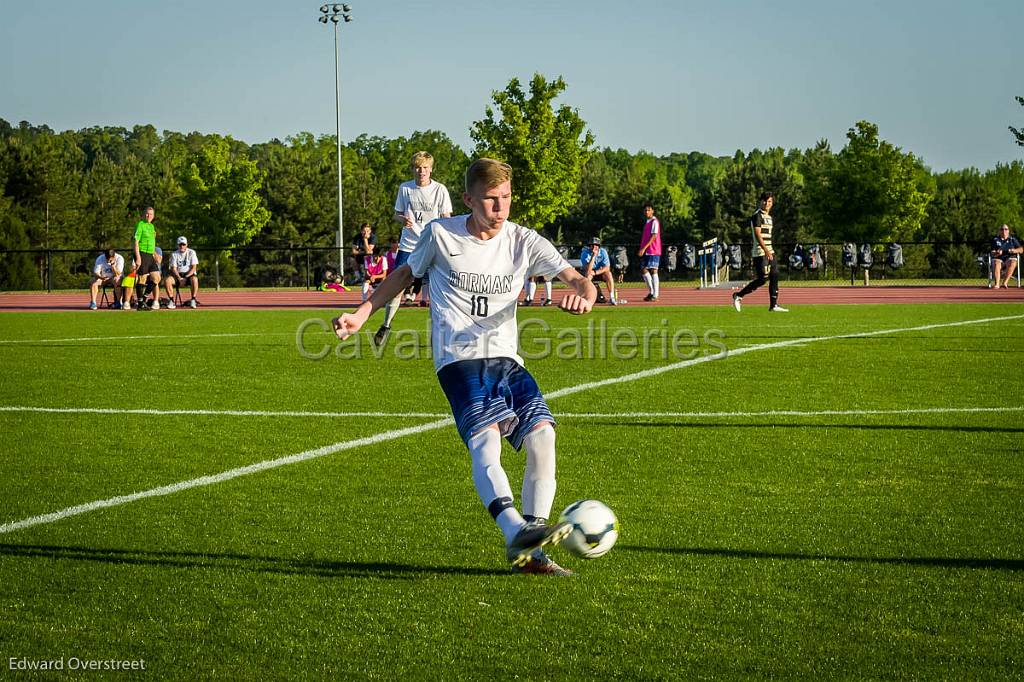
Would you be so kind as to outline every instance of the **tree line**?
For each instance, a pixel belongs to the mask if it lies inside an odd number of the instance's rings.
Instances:
[[[416,150],[428,150],[435,158],[434,178],[448,186],[459,213],[463,174],[471,159],[487,153],[513,165],[516,196],[513,219],[541,230],[557,243],[578,244],[595,234],[609,243],[635,244],[643,222],[641,206],[649,200],[655,207],[668,243],[697,243],[714,235],[728,243],[749,242],[746,221],[761,190],[776,193],[777,242],[955,242],[963,246],[935,256],[954,260],[948,268],[974,271],[973,252],[1004,222],[1018,228],[1024,221],[1024,163],[1017,161],[986,170],[930,171],[918,157],[881,138],[877,126],[867,121],[854,122],[840,151],[821,140],[805,150],[774,148],[716,156],[697,151],[658,155],[597,146],[577,110],[554,102],[567,86],[561,78],[549,80],[537,73],[526,88],[514,78],[469,128],[476,147],[467,153],[442,132],[430,130],[396,138],[362,135],[343,145],[343,214],[346,241],[367,221],[373,225],[382,241],[398,234],[392,208],[398,184],[410,178],[409,159]],[[24,121],[14,125],[0,118],[0,250],[127,248],[138,213],[148,204],[156,207],[159,242],[167,246],[180,233],[201,249],[224,249],[247,246],[259,248],[221,255],[228,282],[240,269],[259,280],[287,285],[295,278],[296,265],[273,250],[302,246],[333,247],[337,228],[335,137],[306,132],[251,145],[224,135],[157,131],[153,126],[95,127],[60,132]],[[39,262],[29,254],[0,255],[0,289],[39,287]]]

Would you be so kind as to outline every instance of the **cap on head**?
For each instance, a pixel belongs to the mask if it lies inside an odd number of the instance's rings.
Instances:
[[[179,236],[177,239],[177,244],[180,245],[187,245],[187,238],[184,236]]]
[[[596,236],[593,236],[588,243],[591,245],[596,245],[600,246],[602,242],[600,238]]]

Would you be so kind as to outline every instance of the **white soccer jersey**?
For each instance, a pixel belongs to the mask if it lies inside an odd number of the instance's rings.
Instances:
[[[407,181],[400,185],[394,208],[395,212],[404,215],[410,214],[414,222],[413,226],[403,228],[398,249],[408,252],[413,251],[426,224],[444,214],[452,214],[452,205],[450,195],[446,187],[437,181],[432,180],[426,187],[418,187],[415,181]]]
[[[109,263],[106,255],[104,252],[95,260],[93,273],[99,276],[105,278],[113,277],[115,268],[118,273],[123,273],[124,269],[124,257],[120,254],[115,252],[114,264]]]
[[[518,332],[516,318],[517,300],[523,278],[539,276],[553,277],[571,266],[556,250],[553,245],[532,229],[507,221],[495,237],[485,241],[472,236],[467,231],[468,214],[451,218],[434,220],[425,229],[408,262],[415,277],[421,277],[429,271],[429,286],[432,327],[432,350],[436,370],[460,360],[506,357],[524,365],[518,353]]]
[[[189,247],[184,253],[177,249],[170,254],[172,269],[182,275],[187,274],[191,269],[192,265],[198,265],[197,253]]]

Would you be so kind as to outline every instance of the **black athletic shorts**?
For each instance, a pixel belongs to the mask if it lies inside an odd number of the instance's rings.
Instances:
[[[160,264],[157,263],[152,253],[140,252],[141,262],[138,272],[138,274],[143,275],[155,272],[160,273]]]

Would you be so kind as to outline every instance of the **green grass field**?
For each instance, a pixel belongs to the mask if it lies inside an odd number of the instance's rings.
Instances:
[[[507,569],[500,535],[474,493],[467,454],[453,427],[436,424],[449,412],[428,359],[303,358],[295,334],[306,318],[329,319],[328,311],[4,314],[0,321],[0,425],[5,441],[0,470],[0,677],[33,677],[13,667],[46,660],[142,660],[153,678],[502,679],[886,678],[959,680],[1020,678],[1024,665],[1024,397],[1020,390],[1024,337],[1024,305],[1005,305],[805,306],[785,315],[717,308],[603,308],[590,317],[571,317],[550,309],[519,311],[537,320],[522,343],[532,353],[547,341],[564,357],[589,323],[609,337],[647,331],[653,357],[615,358],[583,343],[581,359],[539,358],[526,363],[546,393],[569,388],[549,401],[559,421],[559,509],[584,496],[605,500],[619,515],[623,535],[608,557],[586,563],[555,548],[555,559],[578,572],[571,580],[513,575]],[[336,452],[167,494],[47,520],[42,515],[319,449]],[[658,346],[680,328],[696,359],[731,350],[715,361],[687,363]],[[313,325],[300,336],[307,352],[336,348],[330,337]],[[675,363],[672,371],[590,388],[577,387]],[[504,462],[517,490],[524,458],[506,446]],[[398,326],[425,330],[425,311],[401,312]],[[302,412],[385,413],[393,416],[301,416]],[[198,409],[278,414],[165,414]],[[423,333],[406,339],[405,351],[427,349]],[[397,438],[389,432],[417,425],[426,430]],[[330,446],[376,436],[378,441],[357,447]],[[864,336],[843,336],[928,326],[932,328]]]

